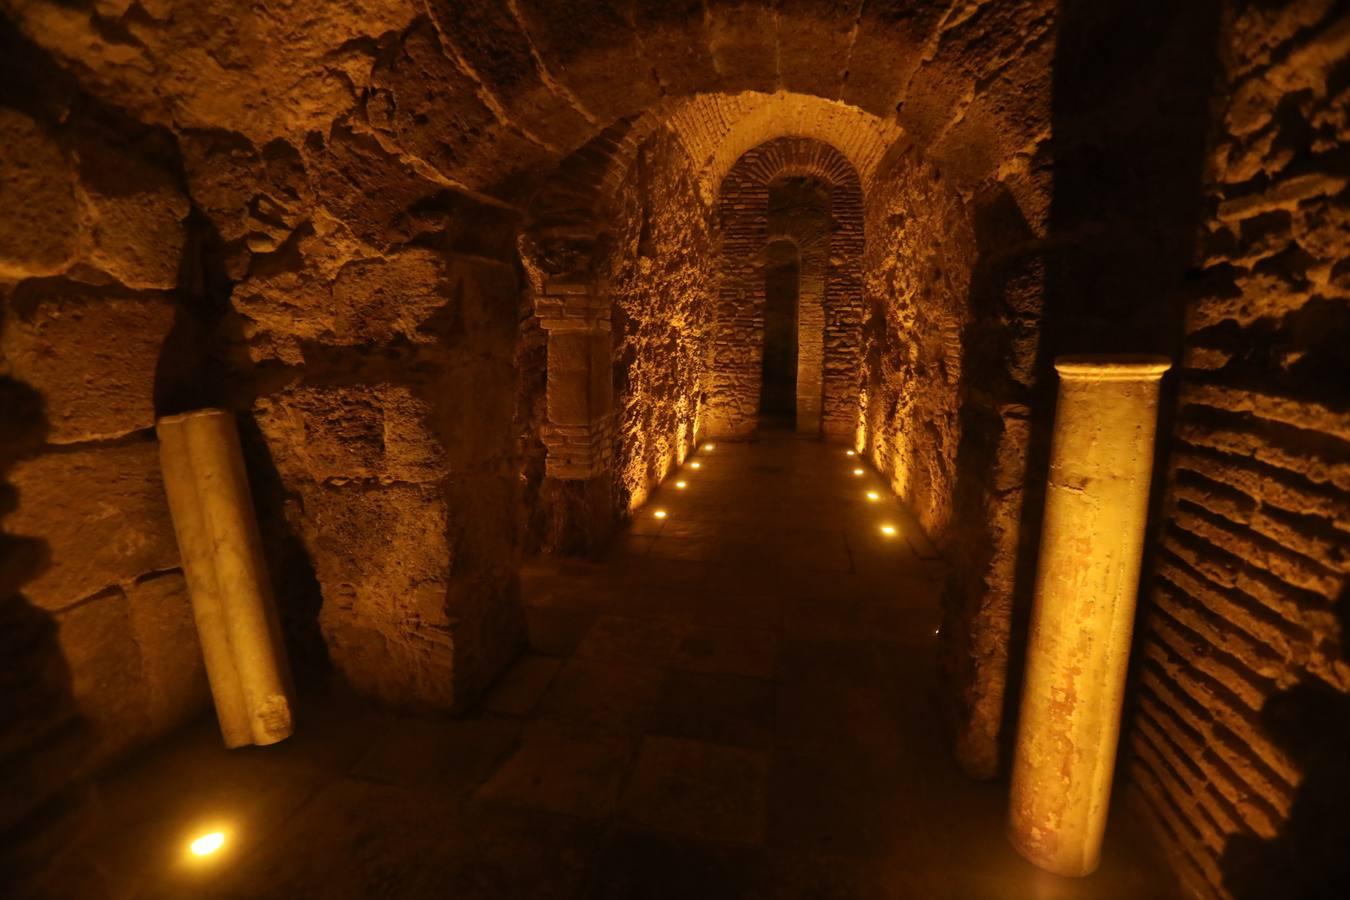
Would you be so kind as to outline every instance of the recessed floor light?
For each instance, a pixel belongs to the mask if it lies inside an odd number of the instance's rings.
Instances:
[[[876,491],[868,491],[866,495],[868,500],[874,502],[879,501],[881,495]]]
[[[856,456],[856,452],[853,450],[847,450],[845,454],[851,457]]]
[[[694,469],[701,469],[701,463],[697,461],[693,461],[695,462],[690,463],[690,467]]]
[[[864,469],[860,468],[856,468],[851,471],[854,476],[860,476],[864,474]]]
[[[659,509],[653,512],[654,517],[658,519],[662,519],[666,518],[668,514],[666,510],[662,509]]]
[[[219,830],[198,836],[191,841],[189,847],[194,856],[208,856],[215,853],[221,849],[225,842],[225,834]]]
[[[712,443],[707,444],[703,445],[703,449],[711,451],[714,450],[716,445]]]
[[[687,482],[682,480],[675,483],[675,487],[682,490],[687,487]]]
[[[884,524],[879,527],[882,534],[888,537],[892,537],[897,534],[897,530],[895,526],[891,524]]]

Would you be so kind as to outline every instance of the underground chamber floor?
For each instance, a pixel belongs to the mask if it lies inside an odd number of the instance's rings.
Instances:
[[[671,475],[602,562],[534,562],[524,574],[531,646],[469,719],[406,718],[343,700],[308,701],[293,739],[272,747],[225,752],[209,719],[165,742],[101,783],[99,825],[86,842],[114,897],[293,898],[636,898],[818,900],[829,898],[1154,898],[1172,895],[1122,806],[1116,809],[1102,870],[1088,879],[1059,879],[1022,862],[1002,835],[1007,785],[975,783],[958,774],[944,746],[934,701],[936,632],[942,565],[879,478],[838,447],[775,432],[749,443],[720,442]],[[186,843],[195,835],[218,830],[226,836],[219,852],[191,862]]]

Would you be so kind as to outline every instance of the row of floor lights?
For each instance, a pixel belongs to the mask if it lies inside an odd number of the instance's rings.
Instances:
[[[667,518],[669,514],[667,510],[663,508],[657,508],[653,513],[654,518],[663,520]],[[681,479],[676,481],[674,485],[677,490],[685,490],[688,485],[687,480]],[[715,444],[711,443],[704,443],[699,449],[704,452],[715,450]],[[696,470],[701,469],[701,461],[695,460],[688,463],[688,468]]]
[[[879,532],[887,538],[895,538],[898,534],[898,529],[893,523],[884,522],[879,525]],[[865,496],[869,502],[880,502],[881,496],[877,490],[868,490]],[[855,466],[852,470],[853,477],[861,477],[866,474],[866,470],[860,466]],[[850,449],[845,451],[848,457],[852,458],[858,456],[855,450]]]
[[[890,523],[883,522],[879,527],[880,532],[888,538],[892,538],[898,535],[898,530],[896,526]],[[881,498],[880,492],[874,490],[867,490],[866,497],[869,502],[879,502]],[[856,476],[860,476],[864,474],[864,470],[859,467],[855,467],[852,473]],[[850,449],[845,452],[848,457],[856,457],[856,451]],[[941,631],[940,627],[934,630],[934,635],[939,636]]]

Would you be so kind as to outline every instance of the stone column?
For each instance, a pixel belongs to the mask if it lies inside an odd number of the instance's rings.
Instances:
[[[552,279],[548,284],[548,293],[536,300],[536,311],[542,328],[547,332],[547,422],[542,435],[547,449],[546,472],[549,477],[566,480],[586,480],[610,471],[614,430],[610,312],[608,302],[593,296],[589,284],[560,284]]]
[[[1062,357],[1055,362],[1060,378],[1048,486],[1012,782],[1009,831],[1014,848],[1034,864],[1061,875],[1084,876],[1097,868],[1109,803],[1145,531],[1161,375],[1171,366],[1166,357]]]
[[[157,424],[163,478],[221,732],[227,747],[272,744],[289,736],[293,730],[289,671],[233,415],[227,411],[210,409],[161,418]]]

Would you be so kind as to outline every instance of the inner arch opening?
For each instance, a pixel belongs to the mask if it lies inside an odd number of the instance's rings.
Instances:
[[[762,366],[761,419],[793,424],[797,418],[799,304],[801,291],[801,265],[796,245],[787,239],[771,242],[768,248],[764,273],[765,287],[765,321]]]

